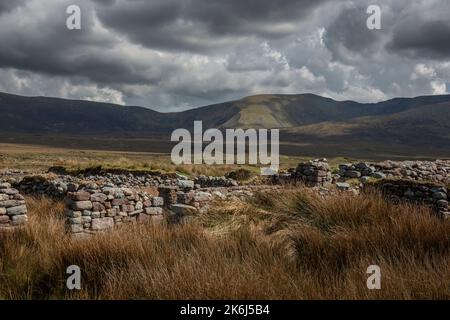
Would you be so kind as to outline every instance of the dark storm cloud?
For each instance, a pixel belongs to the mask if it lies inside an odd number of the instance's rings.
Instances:
[[[310,11],[328,0],[286,0],[272,1],[250,0],[182,0],[153,0],[149,1],[141,0],[128,1],[124,0],[116,0],[113,5],[108,4],[98,11],[98,15],[103,24],[125,35],[134,41],[149,47],[175,50],[204,51],[226,47],[236,38],[244,36],[256,36],[264,38],[276,38],[285,36],[295,31],[294,26],[298,24],[312,12]]]
[[[366,25],[368,15],[366,13],[367,6],[363,6],[359,7],[354,7],[342,11],[326,30],[324,41],[326,45],[332,53],[334,58],[346,61],[352,60],[353,56],[347,54],[349,52],[358,56],[358,57],[372,55],[372,53],[377,52],[376,48],[378,46],[382,36],[382,32],[379,31],[369,30]]]
[[[25,0],[4,0],[0,1],[0,15],[3,13],[8,12],[22,5],[27,1]]]
[[[162,66],[150,66],[141,61],[132,60],[123,52],[115,48],[119,41],[109,35],[94,31],[94,10],[83,10],[82,31],[70,31],[65,27],[66,19],[65,8],[74,1],[62,1],[58,5],[47,9],[48,19],[30,16],[28,25],[24,28],[16,28],[5,21],[0,31],[1,44],[0,49],[0,68],[12,68],[60,76],[84,77],[92,81],[104,84],[122,83],[133,84],[155,84],[159,82],[162,72],[170,74],[173,69],[170,65]],[[84,9],[88,3],[82,0],[79,4]]]
[[[450,21],[426,21],[424,22],[416,19],[413,21],[408,21],[399,25],[394,31],[393,39],[388,46],[389,50],[403,54],[407,54],[412,57],[420,57],[438,59],[450,59]]]
[[[443,0],[379,0],[382,11],[382,30],[368,30],[366,26],[367,6],[373,4],[373,0],[350,0],[342,1],[320,0],[40,0],[0,1],[0,90],[21,94],[47,95],[151,106],[164,111],[181,109],[239,98],[246,95],[264,93],[295,93],[310,92],[335,98],[374,101],[401,95],[405,96],[435,93],[445,93],[450,82],[449,45],[449,22],[450,4]],[[65,26],[67,5],[78,4],[82,12],[82,31],[69,31]]]

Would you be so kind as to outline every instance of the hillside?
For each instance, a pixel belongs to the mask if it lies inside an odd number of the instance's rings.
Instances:
[[[46,140],[58,145],[64,144],[65,137],[77,137],[78,141],[95,137],[103,137],[114,138],[110,145],[117,145],[121,151],[124,147],[139,150],[151,139],[166,143],[171,132],[178,128],[192,129],[194,120],[202,120],[205,128],[281,128],[282,143],[290,144],[288,154],[309,153],[320,154],[326,151],[332,150],[340,155],[353,154],[358,150],[372,150],[368,153],[397,152],[411,154],[433,154],[450,157],[450,95],[410,98],[398,98],[378,103],[363,104],[352,101],[337,101],[311,94],[291,95],[267,95],[251,96],[238,100],[175,113],[162,113],[144,107],[124,106],[86,101],[81,101],[42,97],[25,97],[0,92],[0,142],[17,142],[45,144]],[[136,146],[126,140],[138,137],[142,139]],[[304,147],[295,148],[292,144]],[[167,151],[167,145],[161,148]]]

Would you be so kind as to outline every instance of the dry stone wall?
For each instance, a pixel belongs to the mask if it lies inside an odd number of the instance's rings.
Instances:
[[[92,233],[112,229],[124,223],[145,222],[149,221],[156,222],[160,222],[164,219],[162,207],[164,203],[161,197],[152,196],[147,193],[128,188],[122,188],[109,185],[101,187],[95,186],[97,188],[83,188],[75,192],[70,192],[67,194],[66,201],[68,208],[66,212],[68,230],[73,233]]]
[[[450,218],[450,207],[448,202],[450,195],[449,191],[446,187],[431,183],[423,183],[404,180],[400,180],[396,181],[382,181],[374,185],[386,195],[386,197],[396,202],[405,201],[428,205],[442,218],[446,219]]]
[[[23,226],[28,221],[27,214],[27,209],[25,200],[23,196],[19,194],[18,190],[11,187],[10,183],[0,183],[0,232],[5,231],[13,230],[17,227]]]
[[[271,183],[276,185],[279,184],[295,184],[300,183],[310,187],[323,186],[332,183],[332,175],[328,163],[326,159],[317,159],[307,162],[303,162],[298,165],[295,169],[291,169],[286,173],[282,173],[275,175],[271,177]]]

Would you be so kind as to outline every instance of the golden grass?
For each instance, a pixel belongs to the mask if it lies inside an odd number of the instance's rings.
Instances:
[[[377,194],[361,196],[358,201],[349,196],[322,198],[306,190],[286,191],[282,193],[267,193],[257,195],[254,200],[246,202],[234,201],[197,216],[193,224],[176,226],[140,225],[128,226],[84,240],[69,239],[63,231],[63,205],[46,199],[29,199],[30,222],[25,229],[14,234],[3,235],[0,242],[0,298],[11,299],[304,299],[449,299],[450,276],[450,223],[436,218],[425,208],[404,204],[397,206],[387,202]],[[65,287],[65,269],[72,264],[80,265],[82,272],[82,291],[70,293]],[[373,264],[380,265],[382,274],[382,290],[368,290],[366,268]]]

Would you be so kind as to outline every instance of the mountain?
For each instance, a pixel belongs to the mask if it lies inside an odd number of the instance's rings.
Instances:
[[[132,138],[154,139],[159,138],[166,140],[173,130],[179,128],[192,129],[194,120],[202,120],[205,128],[281,128],[281,140],[287,150],[295,150],[287,153],[304,154],[320,154],[328,152],[341,155],[361,153],[378,154],[388,153],[392,154],[429,155],[450,156],[450,95],[426,96],[411,98],[399,98],[377,103],[359,103],[352,101],[337,101],[311,94],[289,95],[259,95],[176,113],[161,113],[147,108],[132,106],[125,106],[87,101],[81,101],[42,97],[27,97],[0,93],[0,142],[17,142],[19,138],[30,143],[41,143],[42,137],[58,137],[59,141],[64,137],[109,137],[117,140]]]

